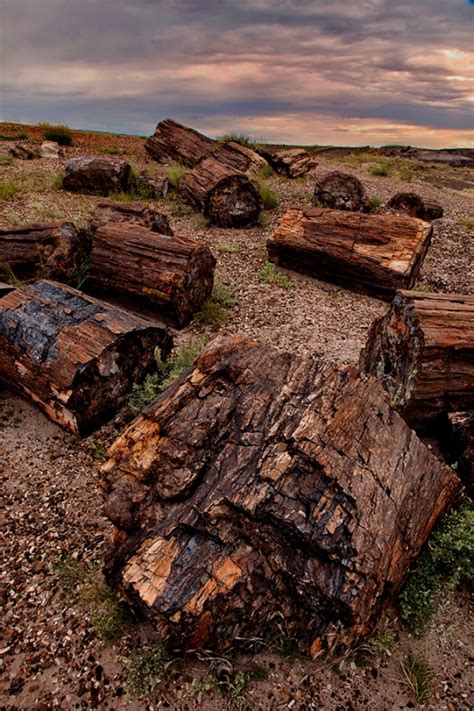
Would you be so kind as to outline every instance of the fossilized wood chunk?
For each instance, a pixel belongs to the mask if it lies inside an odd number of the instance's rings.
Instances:
[[[160,162],[171,163],[175,162],[192,168],[202,159],[210,155],[216,143],[197,131],[182,125],[170,119],[166,119],[158,124],[153,136],[147,139],[145,143],[145,148],[152,158]]]
[[[0,275],[7,279],[13,274],[18,278],[30,278],[35,277],[57,279],[61,281],[74,282],[77,277],[77,269],[86,256],[88,249],[88,241],[85,235],[79,232],[72,223],[53,223],[41,225],[28,225],[0,228]]]
[[[212,157],[217,160],[229,169],[245,175],[250,178],[258,178],[264,169],[269,165],[266,159],[253,150],[234,141],[228,141],[213,152]]]
[[[304,148],[278,148],[264,147],[258,151],[268,162],[276,172],[292,179],[304,176],[312,169],[318,165],[312,156]]]
[[[267,242],[269,259],[279,265],[332,282],[340,283],[352,289],[365,292],[384,299],[392,298],[396,289],[412,286],[417,276],[431,240],[432,229],[429,224],[416,219],[403,216],[379,215],[366,215],[319,208],[291,209],[285,213],[272,237]]]
[[[421,429],[431,428],[444,413],[463,410],[471,407],[474,400],[474,296],[451,294],[427,293],[411,291],[401,291],[395,297],[387,313],[373,322],[360,362],[363,369],[377,376],[390,395],[393,404],[413,427]]]
[[[38,146],[34,146],[26,142],[18,142],[9,148],[9,153],[15,158],[23,160],[30,160],[41,157]]]
[[[169,223],[168,217],[163,213],[143,203],[128,203],[107,201],[99,202],[91,214],[90,223],[90,229],[96,230],[107,225],[120,222],[125,222],[131,225],[141,226],[149,229],[152,231],[171,236],[173,232]]]
[[[93,234],[88,285],[110,295],[132,297],[143,305],[150,304],[161,314],[169,318],[180,327],[186,325],[210,295],[213,287],[215,259],[208,247],[201,242],[175,236],[159,234],[140,226],[119,221],[97,229]]]
[[[301,650],[315,654],[339,626],[350,636],[366,633],[379,615],[382,604],[394,595],[438,516],[451,504],[461,484],[450,469],[442,465],[390,407],[387,397],[377,380],[354,369],[277,350],[244,337],[218,338],[203,351],[192,368],[141,413],[113,445],[101,472],[106,514],[116,527],[115,547],[106,561],[107,580],[139,605],[161,634],[180,647],[224,650],[257,638],[271,638],[283,621],[287,634],[296,639]]]
[[[414,217],[429,221],[441,218],[443,215],[443,207],[439,204],[433,201],[428,201],[417,194],[412,192],[402,193],[394,194],[387,204],[388,208],[393,210],[398,213],[404,213]]]
[[[449,413],[448,417],[450,432],[450,445],[451,451],[457,458],[459,475],[466,486],[467,491],[472,499],[474,492],[474,409],[466,412],[461,412]]]
[[[15,289],[0,299],[0,380],[32,401],[52,419],[74,432],[82,434],[88,433],[108,419],[123,403],[134,383],[139,381],[153,368],[155,348],[160,348],[165,357],[171,348],[171,339],[165,327],[160,323],[136,317],[65,286],[51,281],[39,281],[32,285]]]
[[[123,160],[112,160],[101,158],[78,157],[70,160],[65,167],[65,175],[63,181],[63,188],[68,191],[106,196],[116,192],[124,192],[128,190],[131,173],[131,166]]]
[[[355,176],[338,171],[334,171],[324,176],[316,182],[314,193],[314,204],[319,207],[330,208],[340,210],[359,212],[370,212],[370,206],[364,186]]]

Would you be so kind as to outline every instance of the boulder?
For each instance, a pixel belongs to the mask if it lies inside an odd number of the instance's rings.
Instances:
[[[53,141],[46,141],[41,144],[39,151],[41,158],[53,159],[58,159],[64,156],[64,149],[57,143]]]

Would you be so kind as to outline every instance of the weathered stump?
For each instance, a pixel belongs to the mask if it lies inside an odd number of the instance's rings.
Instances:
[[[170,319],[179,327],[185,326],[210,295],[213,287],[215,259],[209,248],[202,243],[188,239],[156,233],[137,225],[120,222],[102,227],[93,232],[88,285],[115,297],[132,297],[142,305],[151,305],[162,315]]]
[[[24,279],[35,278],[47,278],[70,282],[74,282],[77,277],[77,270],[82,261],[86,258],[88,246],[86,237],[76,229],[72,223],[53,223],[42,225],[31,225],[0,228],[0,271],[6,279],[13,273],[15,277]]]
[[[316,206],[320,207],[357,212],[370,212],[370,204],[363,184],[354,176],[339,171],[335,171],[328,174],[316,182],[313,199]]]
[[[402,213],[425,220],[430,221],[443,217],[443,207],[439,204],[435,202],[426,200],[417,194],[412,192],[402,193],[394,194],[387,204],[387,207],[398,213]]]
[[[99,202],[91,214],[90,223],[90,229],[96,230],[107,225],[123,222],[133,225],[145,227],[151,231],[166,235],[174,235],[166,215],[143,203],[128,203],[107,201]]]
[[[258,151],[268,162],[276,173],[282,174],[288,178],[293,179],[301,177],[305,175],[312,169],[317,166],[317,163],[311,155],[303,148],[278,148],[264,147]]]
[[[404,216],[368,215],[315,208],[291,209],[285,213],[272,237],[267,241],[268,259],[282,266],[385,299],[391,299],[397,288],[409,288],[414,283],[431,240],[432,228],[425,222]]]
[[[182,125],[170,119],[166,119],[158,124],[153,136],[147,139],[145,143],[145,148],[152,158],[160,162],[171,163],[175,162],[192,168],[202,159],[211,155],[215,142],[197,131]]]
[[[377,380],[356,370],[270,348],[245,337],[214,340],[186,373],[146,409],[113,444],[101,472],[106,514],[116,527],[115,545],[106,562],[108,583],[121,589],[153,622],[159,634],[181,648],[225,650],[259,638],[270,639],[282,624],[301,650],[315,655],[338,628],[354,637],[369,631],[384,602],[392,598],[439,515],[450,505],[461,486],[457,477],[437,460],[390,407],[386,395]]]
[[[48,281],[39,281],[33,285],[16,289],[0,299],[0,380],[32,401],[52,419],[75,433],[86,434],[104,422],[123,404],[133,384],[141,380],[154,366],[154,352],[158,346],[165,357],[171,349],[171,339],[163,324],[136,317],[63,285]]]
[[[107,196],[115,192],[124,192],[128,191],[131,172],[130,164],[122,160],[110,160],[103,158],[94,158],[80,157],[69,160],[65,167],[65,175],[63,181],[63,188],[67,191]]]
[[[465,410],[472,406],[474,395],[474,296],[403,291],[397,294],[386,314],[373,322],[366,345],[361,355],[360,365],[365,370],[377,376],[390,395],[393,404],[411,426],[423,430],[434,426],[444,413]]]

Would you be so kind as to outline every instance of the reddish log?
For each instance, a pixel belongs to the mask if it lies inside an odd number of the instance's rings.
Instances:
[[[211,155],[215,142],[195,130],[180,124],[170,119],[166,119],[158,124],[153,136],[147,139],[145,143],[145,148],[152,158],[160,162],[181,164],[190,167],[194,167],[202,159]]]

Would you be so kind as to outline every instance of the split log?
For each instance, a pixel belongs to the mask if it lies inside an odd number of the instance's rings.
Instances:
[[[474,410],[466,412],[449,413],[448,417],[450,433],[450,449],[451,455],[455,457],[458,463],[458,472],[463,482],[466,486],[467,493],[473,498],[474,493]]]
[[[240,172],[233,166],[239,163],[252,174],[256,165],[246,159],[240,151],[234,151],[228,144],[215,153],[212,157],[204,159],[195,169],[184,174],[180,180],[179,191],[180,197],[198,211],[202,211],[207,218],[214,224],[224,227],[244,227],[253,224],[257,221],[261,206],[259,192],[245,172]]]
[[[375,378],[313,358],[276,350],[239,336],[217,339],[204,350],[191,369],[142,412],[109,449],[110,458],[101,469],[101,483],[106,495],[105,512],[116,528],[115,545],[106,562],[106,579],[139,605],[162,637],[171,639],[173,646],[224,650],[259,638],[270,639],[282,623],[302,651],[316,655],[339,626],[351,637],[369,632],[384,603],[394,595],[436,520],[452,502],[462,485],[450,469],[440,463],[390,407],[387,396]]]
[[[441,205],[433,201],[428,201],[417,194],[412,192],[402,193],[394,194],[387,204],[388,208],[398,213],[402,213],[425,220],[430,221],[441,218],[444,212]]]
[[[264,170],[270,168],[267,160],[255,151],[234,141],[228,141],[215,150],[212,155],[212,158],[217,160],[230,171],[243,174],[250,178],[259,178]]]
[[[377,376],[390,395],[393,404],[412,427],[422,430],[427,429],[437,424],[444,413],[465,410],[472,406],[474,395],[474,296],[400,291],[395,297],[387,313],[372,323],[366,346],[361,355],[360,365],[365,370]]]
[[[104,226],[120,222],[124,222],[135,225],[145,227],[151,231],[166,235],[174,235],[167,216],[144,203],[129,203],[106,201],[98,203],[91,215],[90,222],[90,228],[94,231]]]
[[[107,420],[124,402],[133,384],[140,381],[154,366],[154,352],[158,346],[165,357],[171,349],[171,338],[162,324],[134,316],[89,297],[74,289],[49,281],[40,281],[32,285],[15,289],[0,300],[0,380],[32,401],[52,419],[64,427],[78,434],[87,434]]]
[[[272,237],[267,242],[269,259],[279,265],[331,282],[340,283],[349,288],[367,293],[383,299],[391,299],[397,288],[409,288],[414,283],[431,240],[432,229],[429,224],[416,219],[403,216],[368,215],[315,208],[291,209],[285,213]]]
[[[39,151],[38,146],[34,146],[26,142],[18,142],[13,145],[9,150],[9,152],[14,158],[24,160],[30,160],[42,157],[41,156]]]
[[[142,305],[148,304],[155,307],[159,313],[173,320],[178,327],[185,326],[210,295],[213,287],[215,259],[209,248],[202,243],[188,239],[155,233],[145,228],[121,222],[100,227],[93,235],[90,262],[89,283],[101,293],[107,293],[117,297],[123,296],[138,299]]]
[[[313,201],[316,206],[340,210],[359,212],[370,212],[370,204],[363,184],[354,176],[338,171],[334,171],[320,179],[316,182]]]
[[[288,178],[293,179],[301,177],[305,175],[312,169],[318,165],[312,156],[304,148],[278,148],[264,147],[258,151],[268,162],[275,172],[284,175]]]
[[[116,192],[124,192],[128,191],[131,174],[131,166],[124,160],[110,160],[103,158],[94,158],[80,157],[69,160],[65,167],[65,175],[63,181],[63,188],[67,191],[106,196]]]
[[[83,234],[78,231],[72,223],[53,223],[42,225],[34,225],[0,228],[0,273],[4,271],[4,279],[12,274],[23,279],[36,278],[46,278],[69,282],[74,282],[77,277],[77,269],[86,256],[88,247],[87,240]]]
[[[147,139],[145,143],[145,148],[152,158],[160,162],[171,163],[175,162],[190,167],[194,167],[201,160],[211,155],[215,142],[197,131],[182,125],[170,119],[166,119],[158,124],[153,136]]]

